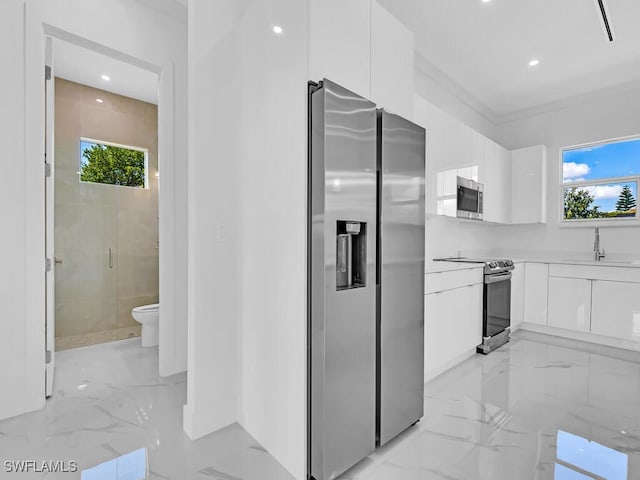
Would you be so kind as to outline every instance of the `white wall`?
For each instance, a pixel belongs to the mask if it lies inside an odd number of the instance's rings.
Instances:
[[[0,4],[1,40],[0,61],[11,68],[4,69],[0,84],[3,97],[0,130],[5,148],[0,179],[0,217],[6,227],[0,237],[0,246],[6,255],[1,282],[0,299],[4,305],[0,322],[0,383],[12,386],[14,393],[0,397],[0,419],[40,408],[44,402],[44,326],[45,320],[43,147],[44,91],[44,30],[72,41],[80,41],[105,53],[138,59],[140,64],[156,68],[161,74],[159,122],[160,130],[160,170],[168,182],[161,186],[161,209],[168,214],[161,221],[160,233],[161,251],[161,294],[166,314],[161,319],[161,375],[184,371],[186,363],[186,234],[186,195],[186,84],[185,25],[140,3],[124,0],[105,2],[98,0],[9,0]]]
[[[307,65],[307,4],[298,0],[248,1],[240,5],[234,0],[212,4],[207,0],[191,0],[189,7],[190,132],[189,269],[190,288],[188,402],[185,411],[185,428],[193,439],[237,420],[297,478],[303,478],[306,470],[306,102]],[[275,35],[271,28],[276,24],[285,29],[283,35]]]
[[[241,142],[239,156],[241,201],[239,205],[241,261],[239,292],[241,296],[239,334],[241,359],[238,420],[261,444],[297,478],[304,478],[306,467],[306,279],[307,89],[307,4],[298,0],[253,1],[239,24],[239,80],[241,91],[237,105],[241,118],[241,131],[248,134],[246,141]],[[281,25],[285,32],[277,37],[270,28],[275,24]]]
[[[0,248],[4,253],[0,289],[0,381],[5,394],[0,397],[0,419],[16,415],[39,408],[44,404],[44,318],[45,306],[44,283],[44,230],[43,145],[44,133],[41,114],[44,103],[43,49],[38,40],[34,25],[40,15],[40,2],[30,2],[28,10],[24,0],[7,0],[0,5],[0,62],[4,66],[0,81],[0,137],[3,147],[0,181],[0,220],[3,226],[0,238]]]
[[[591,258],[594,236],[592,227],[560,227],[560,214],[561,191],[560,147],[632,135],[640,134],[640,123],[638,115],[640,108],[640,89],[598,98],[559,110],[500,125],[499,134],[503,144],[511,149],[540,144],[548,145],[547,160],[547,225],[537,225],[501,227],[496,229],[496,247],[511,255],[529,255],[537,253],[564,258]],[[605,227],[601,229],[601,244],[606,250],[608,259],[640,258],[639,227]]]
[[[189,297],[188,322],[188,382],[187,403],[184,409],[184,429],[191,438],[197,438],[237,421],[237,384],[238,368],[237,335],[239,312],[238,272],[240,268],[239,205],[239,146],[243,139],[239,123],[238,104],[240,98],[238,53],[239,39],[235,25],[244,6],[231,1],[213,3],[205,0],[191,0],[188,8],[189,130],[188,264]],[[258,78],[255,87],[260,88]]]

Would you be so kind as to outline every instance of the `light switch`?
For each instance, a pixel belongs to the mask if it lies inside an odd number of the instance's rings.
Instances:
[[[218,223],[216,224],[217,230],[217,240],[220,241],[226,241],[227,237],[227,228],[226,224],[222,223]]]

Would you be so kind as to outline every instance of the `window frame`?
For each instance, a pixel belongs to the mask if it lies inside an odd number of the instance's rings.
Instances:
[[[133,188],[141,190],[149,190],[149,152],[148,148],[133,146],[95,139],[81,136],[78,145],[79,154],[78,161],[78,179],[81,184],[104,185],[108,185],[116,187]],[[144,185],[139,187],[108,183],[82,181],[80,173],[82,170],[82,151],[81,146],[83,142],[115,147],[136,151],[140,151],[144,153]]]
[[[559,225],[562,227],[587,227],[591,228],[595,227],[614,226],[620,227],[631,226],[637,227],[640,222],[640,200],[636,198],[637,205],[635,217],[607,218],[579,219],[566,219],[564,215],[564,194],[565,188],[585,186],[593,186],[606,185],[618,183],[636,183],[636,197],[638,197],[640,192],[640,174],[628,176],[570,182],[564,182],[563,167],[564,163],[563,158],[565,151],[574,150],[587,147],[598,146],[635,140],[640,141],[640,134],[636,135],[627,136],[561,147],[559,150],[559,200],[558,204],[559,208]]]

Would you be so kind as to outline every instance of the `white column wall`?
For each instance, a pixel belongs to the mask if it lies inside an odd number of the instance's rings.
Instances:
[[[307,65],[307,4],[296,0],[248,1],[240,5],[234,0],[213,4],[206,0],[192,0],[189,5],[190,138],[189,277],[190,282],[188,400],[185,410],[185,430],[194,439],[237,420],[297,478],[303,478],[306,470],[306,100]],[[275,24],[283,27],[283,34],[277,36],[272,29]]]
[[[232,0],[216,2],[205,0],[191,0],[188,7],[189,111],[188,281],[189,285],[188,334],[188,362],[187,403],[184,409],[184,429],[191,438],[198,438],[237,421],[238,340],[237,335],[239,311],[238,272],[240,268],[238,218],[240,214],[239,163],[240,122],[238,114],[240,89],[238,78],[239,39],[235,24],[242,6]]]
[[[296,478],[303,479],[306,472],[306,281],[307,89],[307,4],[298,0],[253,1],[238,25],[240,40],[238,53],[240,94],[236,101],[240,117],[239,131],[240,203],[240,311],[239,338],[241,355],[238,421]],[[280,25],[284,32],[277,36],[271,28]]]
[[[40,2],[29,2],[28,9],[25,0],[7,0],[0,5],[0,62],[5,67],[0,78],[1,105],[0,118],[0,138],[3,146],[0,181],[0,219],[2,226],[0,249],[4,252],[0,282],[0,380],[6,394],[0,397],[0,419],[16,415],[39,408],[44,404],[44,313],[45,309],[44,286],[44,151],[43,144],[44,134],[42,118],[38,118],[39,107],[44,104],[43,48],[34,40],[33,21],[40,13]]]

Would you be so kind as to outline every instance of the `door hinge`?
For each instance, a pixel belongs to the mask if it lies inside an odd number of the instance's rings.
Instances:
[[[45,263],[46,272],[50,272],[52,269],[52,261],[50,258],[46,258]]]
[[[46,163],[45,161],[45,177],[51,177],[52,173],[52,167],[51,163]]]
[[[52,359],[52,352],[50,350],[46,350],[46,364],[47,364],[51,363]]]
[[[52,70],[51,66],[45,65],[45,80],[51,80],[52,76]]]

